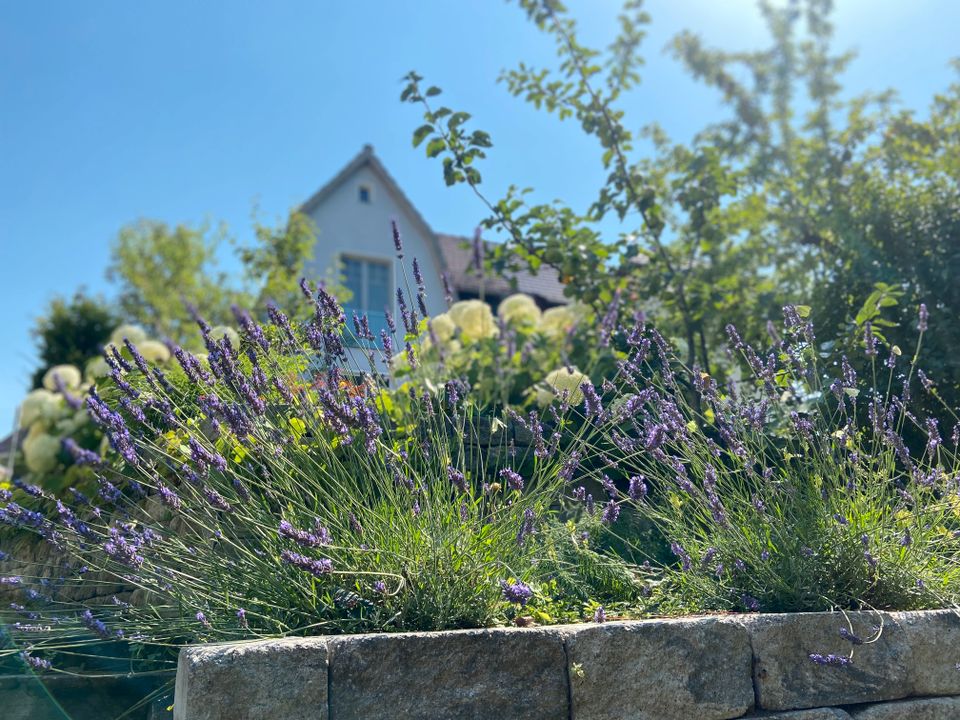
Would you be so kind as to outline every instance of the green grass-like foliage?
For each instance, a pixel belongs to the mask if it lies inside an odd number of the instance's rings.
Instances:
[[[684,369],[654,329],[640,326],[628,337],[629,354],[618,379],[622,391],[606,409],[587,408],[586,414],[597,427],[594,453],[607,453],[623,477],[632,477],[629,494],[611,502],[632,505],[640,515],[652,521],[670,544],[674,556],[654,594],[660,610],[671,612],[722,610],[803,611],[857,608],[910,609],[952,606],[960,600],[960,499],[958,495],[958,430],[943,438],[938,419],[912,413],[912,394],[924,393],[926,402],[936,398],[936,388],[919,366],[919,347],[911,359],[895,347],[881,347],[868,324],[862,345],[872,376],[859,379],[846,358],[823,368],[811,325],[802,316],[806,309],[787,307],[784,330],[774,333],[774,345],[763,353],[743,343],[733,326],[728,327],[737,380],[722,385],[698,367]],[[920,327],[926,331],[926,308],[921,309]]]

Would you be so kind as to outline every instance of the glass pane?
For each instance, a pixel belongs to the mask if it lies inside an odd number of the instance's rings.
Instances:
[[[390,266],[379,263],[367,263],[367,307],[369,311],[383,312],[384,308],[390,306],[391,300]]]
[[[381,330],[389,332],[388,326],[386,320],[386,316],[385,312],[372,310],[367,313],[369,322],[370,328],[376,340],[376,345],[381,346],[380,336],[381,338]]]
[[[342,260],[344,283],[347,289],[352,293],[352,297],[348,301],[344,303],[345,307],[361,309],[363,305],[363,265],[362,261],[350,258],[343,258]]]

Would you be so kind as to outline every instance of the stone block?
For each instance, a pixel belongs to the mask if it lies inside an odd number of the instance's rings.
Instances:
[[[554,720],[568,717],[568,699],[565,655],[562,634],[544,629],[491,629],[447,632],[361,635],[331,639],[330,692],[331,716],[337,720],[435,720],[441,718],[468,720],[491,718],[526,720]]]
[[[179,658],[175,694],[174,720],[272,720],[276,718],[287,720],[328,720],[328,641],[323,638],[289,638],[253,642],[202,646],[182,649]]]
[[[779,713],[765,713],[757,715],[746,716],[741,720],[851,720],[851,716],[846,711],[836,708],[815,708],[809,709]]]
[[[960,695],[960,625],[960,611],[949,610],[890,613],[890,617],[910,650],[909,678],[911,686],[910,696],[938,695]]]
[[[910,669],[911,653],[905,635],[887,615],[863,612],[846,614],[856,635],[867,639],[882,621],[885,628],[878,642],[856,646],[852,665],[839,667],[814,664],[809,657],[810,653],[848,655],[851,644],[839,635],[840,627],[847,627],[847,621],[841,613],[810,613],[755,615],[740,620],[749,631],[754,655],[753,675],[759,709],[780,711],[873,702],[902,698],[911,695]]]
[[[939,698],[930,698],[914,699],[877,704],[850,711],[854,720],[955,720],[960,717],[960,698],[954,697],[943,697]]]
[[[661,620],[566,627],[573,717],[577,720],[611,720],[625,718],[636,720],[721,720],[740,717],[754,706],[754,693],[750,678],[751,654],[748,635],[742,626],[716,617],[684,620]]]

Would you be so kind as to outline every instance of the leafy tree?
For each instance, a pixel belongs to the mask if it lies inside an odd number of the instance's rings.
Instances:
[[[33,377],[33,387],[40,387],[43,375],[49,367],[60,364],[72,364],[82,369],[88,359],[98,354],[114,328],[119,322],[112,307],[99,297],[89,295],[82,287],[71,298],[57,297],[51,301],[45,313],[37,319],[33,331],[37,346],[39,366]]]
[[[113,245],[106,277],[118,285],[120,311],[125,320],[141,324],[153,335],[183,344],[196,344],[198,338],[195,324],[191,316],[191,305],[213,325],[234,323],[231,307],[235,304],[262,312],[270,302],[288,310],[299,305],[298,283],[305,273],[316,236],[312,222],[304,215],[292,211],[283,224],[274,228],[255,221],[253,243],[244,246],[229,238],[222,227],[213,233],[208,227],[170,226],[158,221],[142,220],[122,229]],[[242,269],[239,279],[217,269],[218,252],[225,239],[232,243]]]
[[[308,216],[294,212],[289,215],[285,224],[279,227],[271,227],[258,222],[254,223],[255,244],[248,247],[238,247],[237,254],[244,268],[244,274],[256,297],[255,306],[262,310],[269,302],[286,309],[297,307],[301,301],[300,280],[304,274],[306,265],[313,256],[313,249],[317,236],[315,226]]]
[[[192,228],[182,224],[172,228],[159,221],[142,220],[122,228],[112,247],[107,278],[118,285],[118,305],[124,318],[142,325],[153,335],[181,342],[194,337],[195,325],[191,319],[186,302],[194,304],[201,314],[217,324],[228,321],[230,304],[242,299],[237,292],[229,288],[226,273],[214,271],[217,249],[224,236],[224,230],[212,235],[206,228]]]
[[[414,146],[426,143],[427,156],[442,158],[446,184],[468,184],[491,211],[486,225],[507,235],[490,264],[498,271],[553,265],[568,283],[567,293],[601,308],[616,297],[654,300],[657,323],[686,344],[685,361],[722,373],[725,323],[735,322],[750,342],[760,340],[784,303],[811,304],[825,349],[855,350],[867,319],[904,347],[913,347],[918,302],[925,301],[953,329],[960,302],[946,278],[957,276],[958,159],[960,155],[957,86],[937,98],[927,121],[895,109],[893,92],[846,98],[837,79],[853,57],[831,51],[830,0],[805,0],[782,5],[759,3],[772,38],[769,47],[747,52],[711,49],[692,33],[683,32],[672,41],[673,53],[694,78],[718,90],[731,112],[729,119],[706,127],[688,144],[673,143],[661,128],[651,125],[640,134],[654,145],[652,155],[636,157],[635,140],[617,100],[637,83],[642,60],[639,51],[648,17],[637,0],[628,0],[620,17],[621,31],[606,51],[582,46],[576,23],[557,0],[519,0],[530,21],[556,41],[558,67],[536,69],[522,64],[500,76],[512,93],[562,119],[575,119],[586,133],[596,138],[607,176],[590,208],[578,211],[563,205],[529,205],[515,186],[499,201],[484,196],[478,165],[493,144],[488,134],[468,128],[470,114],[435,105],[441,89],[424,86],[422,76],[411,72],[401,99],[421,106],[425,122],[414,132]],[[925,356],[956,386],[959,372],[949,350],[958,340],[945,331],[940,350]],[[624,231],[617,238],[601,237],[596,225],[613,212]]]

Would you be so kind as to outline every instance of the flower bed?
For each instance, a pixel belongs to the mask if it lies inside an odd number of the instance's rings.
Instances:
[[[388,718],[508,718],[596,720],[618,718],[670,720],[720,720],[758,717],[803,720],[945,719],[960,716],[960,614],[947,610],[894,613],[815,613],[719,616],[522,629],[498,629],[289,639],[192,647],[180,652],[174,715],[176,720],[213,720],[221,718],[321,718],[333,720]],[[838,627],[858,637],[877,636],[857,646],[851,660],[836,665],[817,653],[843,649]]]

